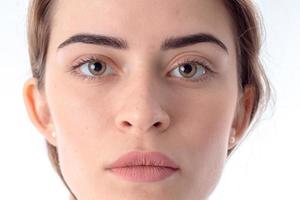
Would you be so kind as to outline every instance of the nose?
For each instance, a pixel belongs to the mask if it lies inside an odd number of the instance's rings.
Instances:
[[[117,114],[115,120],[116,125],[121,132],[134,132],[139,134],[149,132],[162,132],[167,129],[170,123],[170,118],[168,114],[162,107],[159,100],[164,101],[162,91],[156,90],[156,93],[152,92],[145,84],[145,82],[138,84],[142,87],[136,87],[127,97],[123,103],[121,110]]]

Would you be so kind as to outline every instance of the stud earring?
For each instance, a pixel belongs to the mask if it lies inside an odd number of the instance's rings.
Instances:
[[[231,144],[235,143],[235,137],[233,136],[231,136],[229,141]]]
[[[52,137],[55,138],[56,136],[55,132],[52,132]]]

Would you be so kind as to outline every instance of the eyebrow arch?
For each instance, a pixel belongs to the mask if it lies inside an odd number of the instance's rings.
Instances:
[[[128,46],[126,41],[120,38],[113,37],[109,36],[100,35],[90,34],[78,34],[72,36],[66,40],[58,46],[58,49],[60,49],[64,47],[73,43],[80,43],[91,44],[107,46],[112,47],[118,49],[128,49]]]
[[[208,42],[216,44],[219,46],[228,53],[228,50],[225,44],[218,39],[214,36],[210,34],[200,33],[198,34],[194,34],[181,37],[171,37],[165,40],[163,43],[161,47],[162,50],[166,50],[183,47],[199,43],[204,43]]]
[[[94,44],[97,45],[107,46],[118,49],[124,49],[122,50],[128,49],[128,45],[125,39],[120,38],[102,35],[90,34],[77,34],[72,36],[66,40],[58,46],[58,49],[60,49],[71,44],[76,43]],[[219,46],[228,53],[228,50],[225,44],[211,34],[200,33],[198,34],[194,34],[178,37],[170,37],[165,40],[164,41],[161,46],[161,50],[165,51],[171,49],[180,48],[199,43],[204,43],[208,42],[216,44]]]

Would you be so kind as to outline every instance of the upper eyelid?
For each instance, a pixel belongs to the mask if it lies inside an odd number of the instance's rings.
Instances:
[[[71,65],[74,69],[74,67],[80,67],[77,65],[82,65],[91,61],[101,61],[107,63],[105,64],[110,63],[110,64],[113,63],[115,65],[108,57],[100,55],[88,55],[86,56],[82,56],[76,59]]]
[[[206,67],[210,67],[211,64],[209,62],[202,58],[185,58],[182,60],[180,60],[175,63],[175,66],[189,62],[192,63],[200,63],[204,65]]]

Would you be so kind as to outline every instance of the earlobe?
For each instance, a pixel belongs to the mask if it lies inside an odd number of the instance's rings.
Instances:
[[[248,128],[250,121],[251,113],[253,109],[255,97],[255,90],[254,86],[250,85],[246,85],[248,86],[245,86],[244,91],[238,103],[235,118],[233,123],[231,132],[229,138],[229,144],[228,149],[231,149],[239,143],[239,142],[243,137],[247,128]],[[235,142],[230,142],[230,141],[233,136],[235,138]]]
[[[26,109],[30,119],[34,125],[42,135],[46,138],[48,142],[55,146],[56,146],[56,143],[55,138],[52,137],[53,127],[51,117],[47,103],[45,95],[38,89],[37,80],[34,78],[30,78],[30,79],[26,81],[23,87],[23,96]]]

